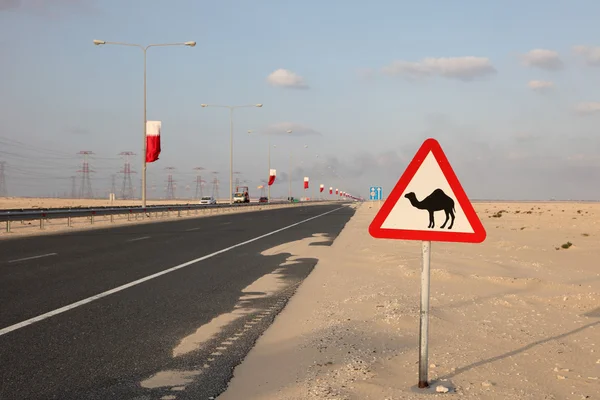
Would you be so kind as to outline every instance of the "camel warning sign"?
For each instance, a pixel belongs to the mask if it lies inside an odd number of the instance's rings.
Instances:
[[[371,236],[378,238],[410,240],[479,243],[485,240],[486,232],[472,205],[448,161],[439,143],[431,137],[424,142],[373,220],[369,228]]]

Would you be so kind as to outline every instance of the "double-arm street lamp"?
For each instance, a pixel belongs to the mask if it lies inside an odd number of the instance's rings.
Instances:
[[[263,104],[257,103],[259,104],[245,105],[230,106],[224,105],[201,104],[202,107],[213,107],[228,108],[230,112],[230,181],[229,200],[230,204],[233,204],[233,110],[237,108],[253,107],[257,107],[259,108],[263,106]]]
[[[291,199],[292,195],[292,161],[293,151],[294,150],[290,149],[289,160],[289,165],[288,182],[289,186],[288,191],[288,198]],[[304,149],[308,148],[308,145],[304,145]],[[287,133],[291,133],[293,131],[289,130],[288,129]],[[277,147],[276,145],[273,147]]]
[[[143,152],[142,157],[143,161],[142,172],[142,191],[141,195],[142,199],[142,207],[146,208],[146,159],[147,143],[146,139],[147,131],[146,133],[147,125],[147,87],[146,83],[147,79],[146,57],[147,51],[150,47],[184,46],[193,47],[196,45],[196,41],[191,41],[179,43],[151,44],[146,46],[135,44],[119,42],[112,42],[100,40],[93,40],[94,45],[117,45],[133,47],[138,47],[143,51],[144,57],[144,80],[143,87],[144,93],[143,140]]]
[[[268,138],[268,169],[270,175],[271,165],[271,134],[269,133],[267,134]],[[269,184],[268,186],[268,199],[269,203],[271,199],[271,188]],[[291,134],[293,130],[286,130],[286,133]],[[251,134],[255,131],[253,130],[248,130],[248,133]]]

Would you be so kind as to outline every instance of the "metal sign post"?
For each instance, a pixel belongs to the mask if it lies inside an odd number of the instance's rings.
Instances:
[[[429,317],[430,283],[430,265],[431,241],[422,241],[422,258],[421,281],[420,321],[419,342],[419,375],[418,388],[425,388],[429,387],[428,378],[428,339]]]

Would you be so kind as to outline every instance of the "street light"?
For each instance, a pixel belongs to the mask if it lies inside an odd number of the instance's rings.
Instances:
[[[293,152],[290,148],[289,165],[288,181],[289,183],[288,196],[291,200],[292,194],[292,156]],[[292,131],[288,129],[287,133],[292,133]],[[304,145],[304,148],[308,148],[308,145]]]
[[[272,134],[268,133],[268,167],[269,173],[270,175],[271,165],[271,135]],[[268,200],[270,203],[271,195],[271,189],[269,184],[268,186]],[[291,134],[293,130],[286,130],[286,133]],[[255,131],[253,130],[248,130],[248,133],[251,134]]]
[[[142,199],[142,207],[146,208],[146,170],[147,166],[146,161],[147,141],[146,137],[147,133],[147,87],[146,83],[147,79],[147,75],[146,60],[147,50],[151,47],[183,46],[193,47],[197,46],[195,41],[190,41],[179,43],[153,44],[145,46],[137,44],[118,42],[112,42],[100,40],[93,40],[94,45],[117,45],[133,47],[138,47],[143,51],[144,55],[144,113],[143,120],[144,118],[143,127],[143,153],[142,160],[143,158],[142,175],[142,191],[141,195]]]
[[[263,103],[256,103],[258,104],[230,106],[224,105],[200,104],[204,108],[209,107],[213,107],[228,108],[230,111],[230,185],[229,196],[230,204],[233,204],[233,110],[236,108],[257,107],[259,108],[263,107]]]

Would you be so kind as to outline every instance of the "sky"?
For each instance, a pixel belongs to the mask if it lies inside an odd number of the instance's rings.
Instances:
[[[13,196],[70,195],[73,175],[80,185],[81,151],[90,151],[91,184],[96,195],[104,197],[111,191],[111,174],[120,192],[125,151],[137,153],[131,158],[134,185],[139,193],[143,131],[143,52],[139,48],[113,45],[94,46],[93,39],[144,45],[196,41],[196,46],[150,47],[147,52],[147,117],[162,122],[160,159],[148,165],[149,197],[164,197],[169,172],[177,184],[177,197],[194,196],[198,166],[204,181],[219,176],[221,197],[227,197],[229,181],[229,110],[200,105],[264,105],[235,109],[233,151],[235,176],[246,183],[256,197],[261,181],[268,178],[268,137],[271,141],[271,168],[278,170],[272,196],[287,196],[291,163],[293,196],[302,196],[303,176],[309,176],[311,188],[322,184],[367,197],[369,186],[381,186],[388,194],[423,141],[430,136],[439,141],[470,199],[526,200],[563,199],[600,200],[600,133],[600,33],[598,1],[441,1],[265,0],[259,1],[143,0],[0,0],[0,150],[8,193]]]

